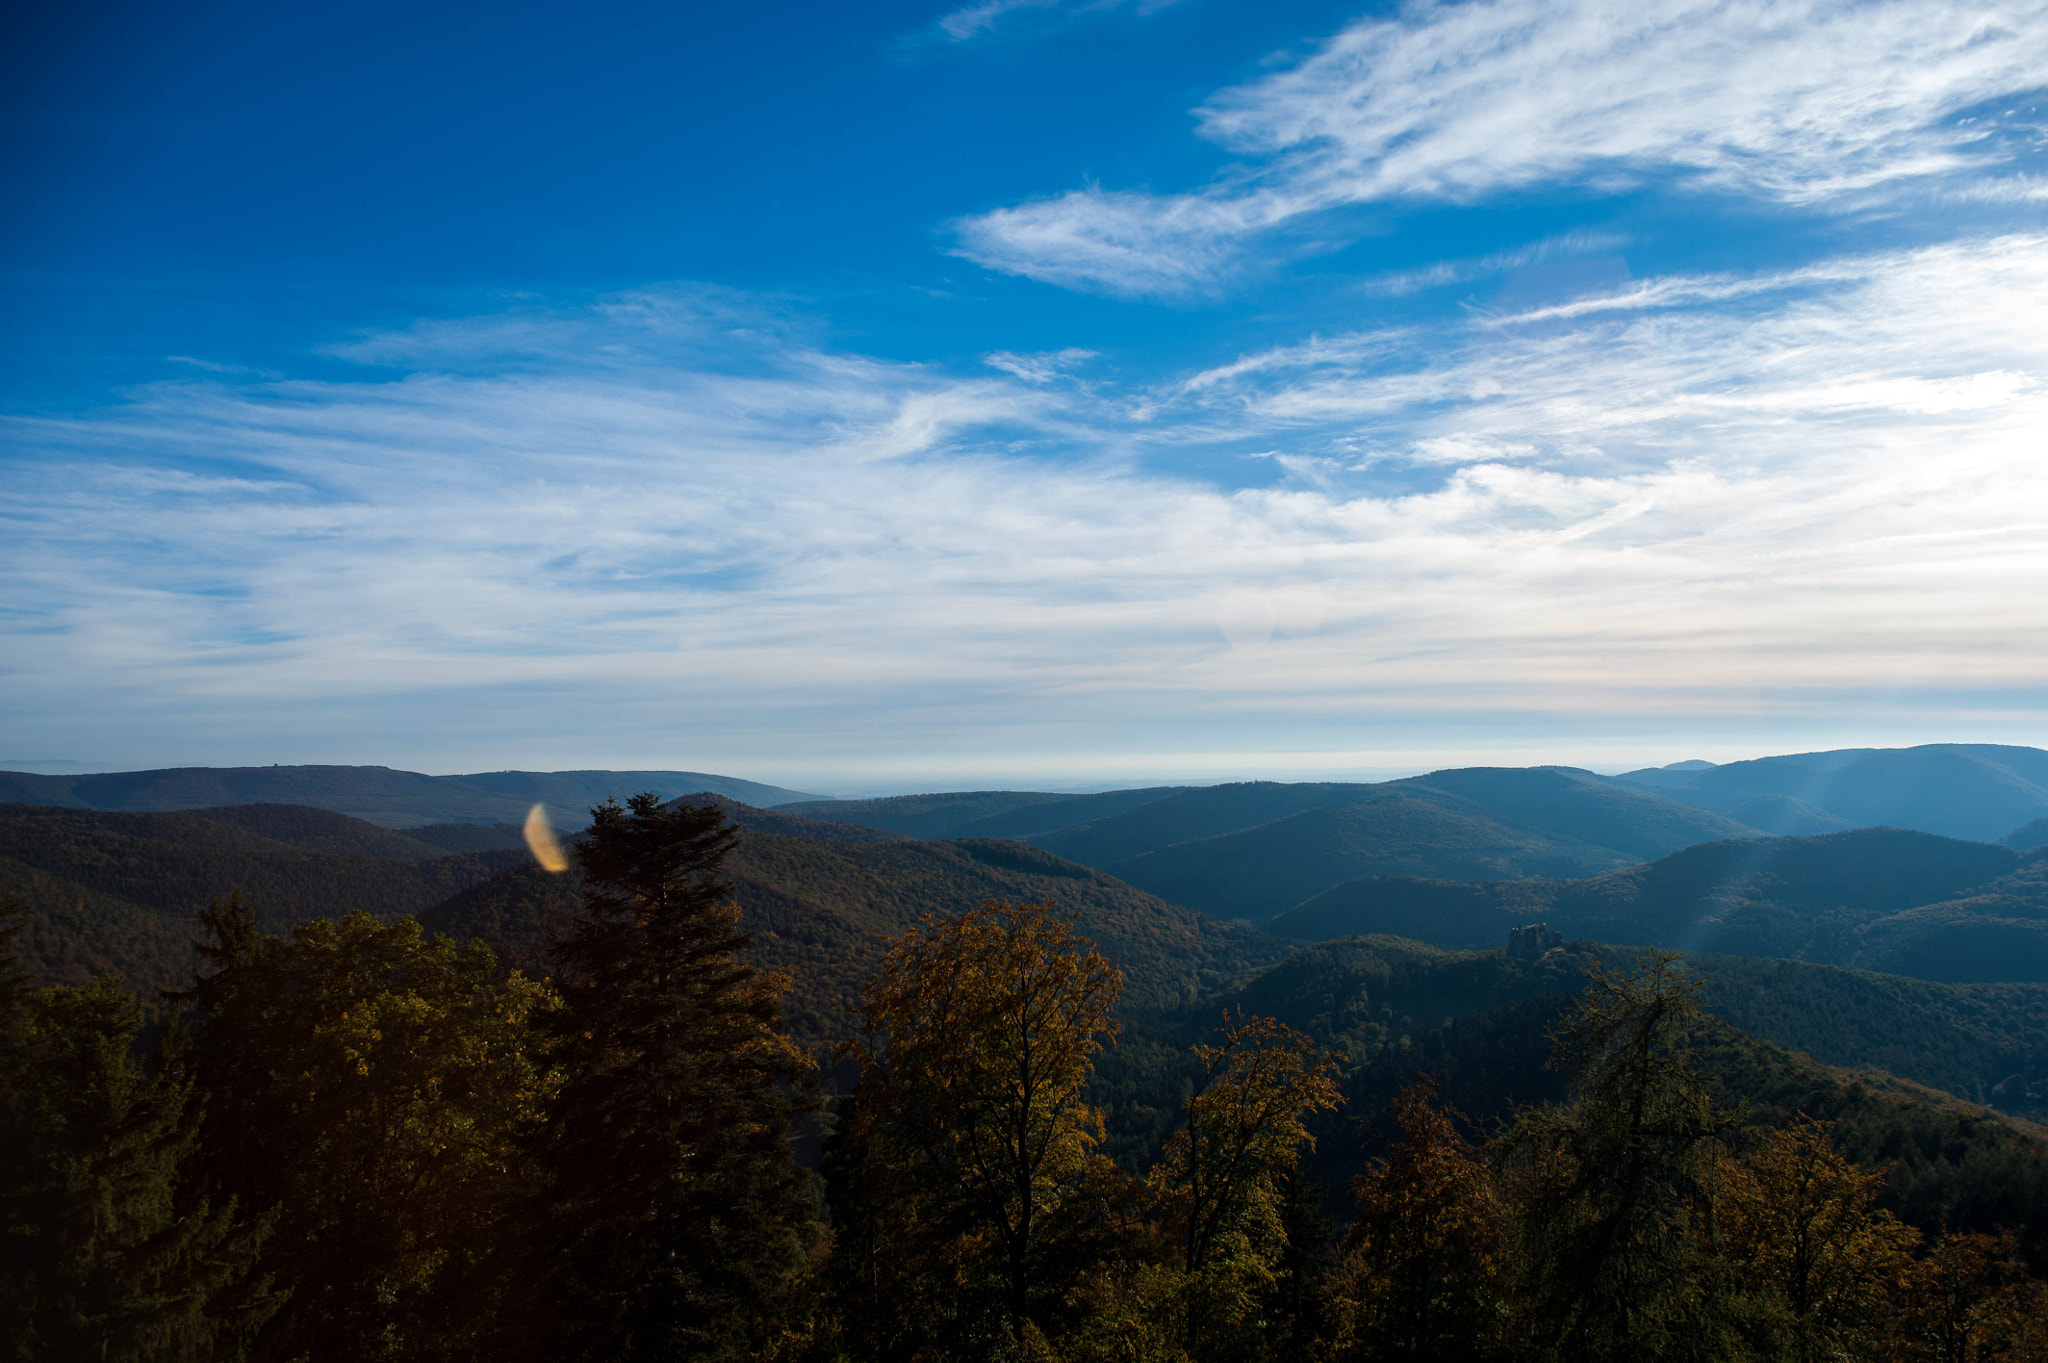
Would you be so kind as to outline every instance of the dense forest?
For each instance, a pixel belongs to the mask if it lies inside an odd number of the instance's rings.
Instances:
[[[1668,954],[1573,946],[1528,959],[1366,938],[1305,949],[1222,990],[1155,974],[1135,1001],[1110,936],[1171,925],[1107,879],[1020,844],[845,842],[843,874],[906,875],[898,929],[860,964],[836,1047],[791,1032],[788,974],[764,967],[732,900],[736,871],[772,866],[778,833],[752,832],[747,863],[725,809],[643,797],[599,807],[548,907],[541,940],[431,935],[411,916],[312,918],[279,933],[238,893],[199,916],[199,970],[172,999],[145,1001],[116,980],[41,985],[19,964],[14,921],[0,996],[0,1332],[16,1359],[1061,1359],[1080,1360],[2048,1359],[2048,1156],[2028,1131],[1902,1083],[1824,1069],[1708,1013],[1714,995],[1755,992]],[[1054,897],[928,904],[984,883],[1006,858],[1036,883],[1091,893],[1087,933]],[[505,873],[467,892],[472,912],[515,920]],[[1236,950],[1187,926],[1175,949]]]

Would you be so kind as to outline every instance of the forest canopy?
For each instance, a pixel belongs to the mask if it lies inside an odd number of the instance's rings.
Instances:
[[[37,986],[10,955],[0,986],[3,1152],[0,1329],[16,1359],[429,1359],[1096,1360],[2035,1359],[2048,1357],[2048,1184],[2038,1146],[1950,1124],[1948,1163],[1914,1154],[1914,1109],[1833,1087],[1703,1014],[1703,981],[1670,954],[1557,953],[1526,969],[1410,946],[1298,959],[1233,996],[1229,1009],[1122,1010],[1123,973],[1055,902],[986,901],[920,917],[900,931],[861,990],[852,1038],[829,1058],[784,1032],[784,979],[752,963],[727,872],[736,837],[722,810],[647,797],[600,806],[577,846],[579,902],[524,970],[495,948],[356,913],[271,934],[239,894],[203,916],[202,969],[158,1030],[120,984]],[[1523,1101],[1467,1117],[1454,1097],[1529,1048]],[[1444,1028],[1417,1027],[1395,1007],[1445,1012]],[[1341,1000],[1387,999],[1352,1017]]]

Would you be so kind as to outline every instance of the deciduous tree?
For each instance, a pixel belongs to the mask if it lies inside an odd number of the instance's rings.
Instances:
[[[237,896],[208,909],[202,953],[212,968],[185,997],[194,1010],[185,1056],[208,1102],[203,1165],[211,1181],[253,1208],[274,1209],[278,1222],[265,1256],[291,1297],[259,1339],[263,1357],[321,1359],[438,1359],[496,1353],[494,1326],[503,1308],[503,1252],[517,1237],[536,1172],[526,1151],[549,1080],[535,1059],[531,1017],[552,1001],[544,986],[504,972],[488,946],[425,937],[410,917],[385,925],[362,913],[301,924],[288,940],[259,932],[250,908]]]
[[[929,1217],[946,1219],[986,1247],[1008,1332],[1021,1340],[1036,1310],[1046,1226],[1050,1217],[1089,1177],[1101,1131],[1101,1113],[1082,1099],[1096,1053],[1118,1030],[1110,1017],[1121,982],[1120,973],[1047,905],[989,901],[957,919],[924,918],[894,943],[862,999],[863,1036],[849,1051],[861,1064],[859,1099],[873,1119],[871,1140],[887,1146],[886,1159],[920,1190]]]
[[[1202,1068],[1182,1125],[1169,1139],[1148,1180],[1175,1247],[1176,1265],[1185,1276],[1184,1325],[1187,1349],[1199,1359],[1248,1347],[1242,1335],[1278,1282],[1277,1270],[1288,1244],[1282,1213],[1286,1178],[1314,1142],[1305,1122],[1310,1115],[1336,1107],[1336,1058],[1322,1053],[1311,1038],[1272,1018],[1237,1015],[1221,1027],[1221,1043],[1195,1046]]]
[[[1506,1229],[1488,1161],[1458,1128],[1463,1116],[1441,1100],[1435,1078],[1425,1076],[1400,1092],[1390,1114],[1398,1136],[1351,1186],[1358,1217],[1344,1243],[1334,1286],[1346,1358],[1458,1360],[1490,1357],[1498,1351],[1505,1307]]]
[[[1835,1147],[1828,1124],[1801,1116],[1786,1128],[1764,1133],[1742,1157],[1725,1159],[1715,1179],[1715,1203],[1720,1232],[1736,1286],[1748,1296],[1758,1342],[1765,1354],[1803,1362],[1869,1355],[1883,1338],[1886,1301],[1897,1294],[1919,1234],[1872,1204],[1884,1185],[1886,1170],[1858,1168]]]

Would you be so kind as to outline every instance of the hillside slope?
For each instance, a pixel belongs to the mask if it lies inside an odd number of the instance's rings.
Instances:
[[[1569,952],[1526,965],[1497,952],[1457,952],[1384,937],[1346,939],[1308,948],[1223,996],[1222,1004],[1277,1017],[1350,1058],[1343,1079],[1345,1107],[1318,1122],[1311,1172],[1330,1188],[1344,1187],[1373,1151],[1357,1123],[1377,1115],[1400,1088],[1424,1073],[1439,1076],[1445,1096],[1474,1120],[1481,1134],[1511,1117],[1514,1106],[1563,1097],[1563,1078],[1548,1066],[1550,1038],[1593,955]],[[1715,1017],[1692,1038],[1701,1069],[1714,1077],[1723,1101],[1746,1110],[1750,1122],[1776,1124],[1799,1112],[1836,1121],[1836,1138],[1862,1163],[1891,1166],[1885,1202],[1915,1224],[2023,1225],[2034,1246],[2048,1245],[2048,1148],[2026,1127],[2009,1124],[1953,1097],[1872,1071],[1837,1071]],[[1162,1030],[1144,1039],[1162,1056],[1198,1038],[1214,1021],[1188,1016],[1170,1037]],[[1136,1077],[1126,1071],[1112,1089],[1134,1116],[1143,1113]],[[1596,954],[1611,966],[1626,965],[1630,954],[1603,949]]]
[[[1755,797],[1779,797],[1855,826],[1888,826],[1981,841],[1997,840],[2034,819],[2048,816],[2048,753],[2036,748],[1982,744],[1934,744],[1902,749],[1850,749],[1776,756],[1685,771],[1654,769],[1626,773],[1619,779],[1683,802],[1730,814]]]
[[[1449,769],[1386,784],[1393,790],[1438,792],[1470,802],[1496,818],[1556,837],[1628,853],[1635,861],[1655,858],[1698,843],[1750,837],[1756,832],[1750,825],[1579,769],[1554,767]]]
[[[2008,848],[1899,830],[1868,829],[1804,838],[1761,839],[1690,847],[1655,862],[1587,880],[1492,884],[1368,878],[1332,888],[1273,920],[1267,927],[1278,934],[1312,941],[1363,933],[1390,933],[1462,948],[1503,943],[1508,926],[1542,917],[1571,937],[1863,966],[1950,981],[2048,979],[2048,853],[2015,854]]]
[[[1072,795],[1031,791],[944,792],[857,800],[803,801],[781,806],[782,811],[823,821],[863,824],[928,839],[960,837],[1018,837],[1053,831],[1080,822],[1121,813],[1190,788],[1158,787]]]
[[[1356,803],[1309,809],[1242,831],[1177,844],[1107,864],[1104,869],[1150,892],[1219,917],[1261,922],[1335,884],[1366,875],[1415,874],[1481,879],[1587,875],[1632,864],[1629,854],[1516,827],[1493,818],[1477,805],[1434,792],[1415,794],[1383,793]]]
[[[1686,960],[1706,981],[1703,1000],[1709,1010],[1749,1033],[1831,1065],[1877,1069],[2038,1122],[2048,1120],[2048,983],[1949,984],[1816,963],[1699,953]]]
[[[424,856],[411,842],[365,823],[350,828],[328,811],[266,807],[222,821],[198,813],[136,814],[11,805],[0,807],[0,893],[19,900],[29,911],[25,959],[44,979],[76,983],[104,970],[120,971],[148,990],[187,982],[198,915],[209,901],[239,888],[250,898],[265,929],[278,932],[306,919],[361,908],[385,917],[420,911],[529,857],[523,849]],[[257,827],[316,844],[383,848],[383,853],[314,850],[257,831]]]
[[[1152,1011],[1189,1004],[1287,955],[1290,945],[1248,928],[1222,923],[1030,846],[1004,840],[828,842],[755,830],[746,830],[729,865],[744,927],[755,934],[754,959],[769,969],[790,971],[795,983],[785,1007],[792,1032],[808,1043],[847,1036],[850,1004],[878,964],[887,941],[925,914],[953,915],[988,899],[1056,901],[1125,973],[1125,1008]],[[515,952],[528,951],[546,927],[562,925],[574,911],[578,892],[573,876],[551,877],[531,866],[510,870],[420,915],[429,929],[496,941]]]

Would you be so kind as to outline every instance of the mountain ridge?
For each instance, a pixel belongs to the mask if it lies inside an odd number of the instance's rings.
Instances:
[[[695,772],[582,770],[553,772],[506,771],[437,776],[377,766],[281,766],[220,768],[200,767],[70,775],[0,771],[0,802],[124,812],[158,812],[262,803],[323,808],[392,829],[446,823],[519,823],[533,803],[546,803],[555,816],[568,815],[580,828],[583,811],[609,797],[652,790],[665,799],[706,790],[761,806],[816,799],[806,793],[735,778]]]

